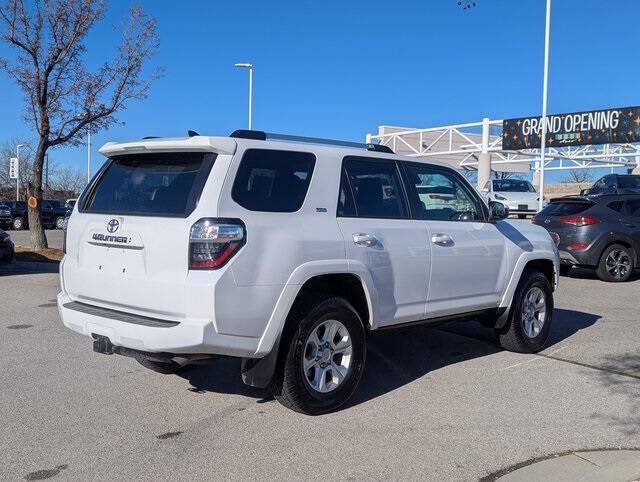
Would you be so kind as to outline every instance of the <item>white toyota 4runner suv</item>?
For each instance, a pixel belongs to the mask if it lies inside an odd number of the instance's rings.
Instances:
[[[555,244],[544,227],[502,220],[509,211],[498,202],[487,206],[474,188],[455,170],[433,162],[397,156],[383,145],[365,145],[270,134],[258,131],[236,131],[229,137],[150,138],[128,143],[108,143],[99,151],[108,158],[75,205],[65,231],[65,256],[60,265],[59,313],[66,327],[92,338],[95,352],[128,355],[146,366],[165,373],[175,372],[187,365],[223,356],[241,357],[243,382],[258,387],[267,387],[284,406],[312,415],[335,409],[349,399],[359,383],[365,366],[367,336],[372,330],[457,319],[477,320],[495,329],[502,347],[519,352],[541,351],[551,329],[554,289],[558,282],[559,261]]]

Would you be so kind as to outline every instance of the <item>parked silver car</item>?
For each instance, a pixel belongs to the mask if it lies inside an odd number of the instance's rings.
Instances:
[[[518,179],[498,179],[488,181],[482,190],[488,201],[497,201],[502,203],[508,207],[511,214],[517,214],[520,219],[524,219],[528,215],[534,215],[538,212],[539,199],[539,195],[535,188],[529,181]],[[544,198],[544,207],[549,203]]]

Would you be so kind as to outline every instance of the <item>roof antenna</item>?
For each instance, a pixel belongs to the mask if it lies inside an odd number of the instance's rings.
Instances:
[[[190,137],[199,136],[199,135],[196,131],[190,130],[188,130],[188,137]]]

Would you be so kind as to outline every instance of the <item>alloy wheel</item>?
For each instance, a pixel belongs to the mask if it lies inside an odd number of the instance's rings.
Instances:
[[[631,259],[629,255],[625,250],[619,249],[613,249],[607,256],[605,263],[606,270],[613,278],[620,279],[624,279],[631,269]]]
[[[522,305],[521,316],[524,332],[528,338],[534,338],[540,334],[544,325],[546,317],[546,303],[544,291],[536,286],[532,286],[526,293],[523,299]]]
[[[302,361],[304,378],[312,390],[322,393],[331,392],[340,386],[348,374],[352,359],[352,342],[347,328],[340,322],[336,320],[326,320],[314,328],[307,338]]]

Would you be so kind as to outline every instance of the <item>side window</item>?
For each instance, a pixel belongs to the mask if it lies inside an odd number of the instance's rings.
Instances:
[[[621,201],[614,201],[612,202],[607,204],[607,206],[608,208],[618,212],[622,212],[623,204],[623,202]]]
[[[626,201],[624,206],[623,213],[624,215],[637,218],[640,218],[640,199],[634,199]]]
[[[396,164],[392,161],[380,161],[357,157],[345,157],[344,164],[347,178],[354,196],[357,217],[384,218],[407,218],[407,209]]]
[[[232,199],[246,209],[254,211],[273,212],[294,212],[299,210],[303,203],[310,183],[316,159],[312,153],[259,149],[248,149],[244,154],[237,172],[232,191]]]
[[[337,216],[342,217],[355,217],[356,215],[355,204],[353,198],[353,194],[350,187],[346,172],[343,170],[341,175],[340,188],[338,203]]]
[[[604,191],[606,187],[606,183],[605,178],[602,178],[599,180],[593,185],[592,192],[600,192]]]
[[[484,213],[480,204],[463,182],[452,172],[426,165],[406,164],[405,170],[409,192],[415,218],[429,220],[472,221],[484,220]]]

